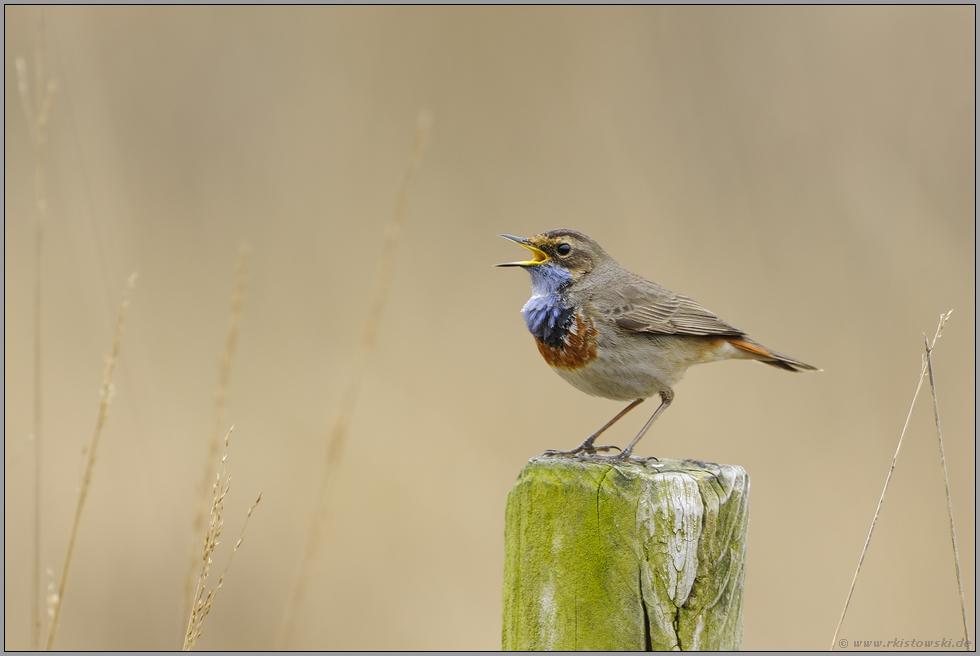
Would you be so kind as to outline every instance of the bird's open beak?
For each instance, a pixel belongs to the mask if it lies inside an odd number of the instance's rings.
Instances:
[[[533,260],[497,264],[496,267],[513,267],[517,266],[521,267],[534,266],[542,264],[550,260],[548,255],[541,250],[529,244],[527,240],[516,236],[505,234],[500,234],[499,236],[515,242],[527,249],[531,251],[534,256]]]

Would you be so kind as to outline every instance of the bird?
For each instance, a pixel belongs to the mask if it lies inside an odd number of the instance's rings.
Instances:
[[[733,359],[753,360],[792,372],[820,371],[820,369],[767,348],[749,338],[746,332],[728,323],[693,300],[661,286],[620,266],[595,240],[573,229],[555,229],[526,238],[505,234],[499,236],[515,242],[532,252],[533,259],[495,265],[499,267],[521,267],[530,273],[532,295],[522,309],[524,321],[546,363],[573,387],[594,396],[630,403],[573,450],[547,450],[544,456],[568,456],[583,460],[646,463],[647,459],[632,458],[635,446],[674,399],[674,387],[694,364]],[[659,395],[661,404],[626,448],[594,445],[600,435],[646,399]],[[618,454],[599,456],[617,448]]]

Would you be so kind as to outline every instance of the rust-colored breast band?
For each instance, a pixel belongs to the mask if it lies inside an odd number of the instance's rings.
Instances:
[[[576,314],[576,330],[567,333],[559,347],[550,346],[538,340],[537,347],[547,363],[553,367],[565,370],[573,370],[580,369],[597,358],[597,347],[595,340],[597,332],[591,319],[585,322],[580,315]]]

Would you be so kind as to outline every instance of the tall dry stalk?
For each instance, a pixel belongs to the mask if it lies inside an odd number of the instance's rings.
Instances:
[[[193,650],[197,639],[203,634],[203,624],[211,609],[216,594],[222,586],[224,578],[237,550],[242,544],[245,530],[255,508],[260,503],[262,496],[261,492],[249,508],[238,539],[214,588],[207,589],[213,555],[223,529],[223,514],[226,497],[230,489],[230,475],[227,470],[228,447],[233,426],[224,437],[225,452],[221,460],[213,485],[207,529],[205,533],[199,573],[197,577],[197,584],[189,611],[188,622],[182,647],[183,651]]]
[[[950,532],[959,597],[966,646],[967,650],[971,644],[962,581],[951,499],[948,473],[946,463],[936,389],[932,361],[932,354],[943,327],[953,311],[951,310],[944,315],[941,315],[939,327],[931,346],[926,335],[923,335],[925,342],[926,357],[931,388],[941,461],[943,471],[948,514],[950,525]]]
[[[412,151],[400,184],[394,211],[386,226],[379,264],[379,268],[354,366],[337,415],[329,435],[323,472],[319,483],[316,509],[305,551],[296,575],[292,594],[286,608],[277,642],[277,649],[286,649],[292,634],[296,612],[305,594],[305,585],[324,525],[327,506],[333,483],[335,469],[340,461],[359,392],[367,359],[376,344],[378,331],[394,269],[395,260],[412,184],[417,174],[431,132],[433,117],[429,111],[423,110],[418,114]]]
[[[105,360],[105,369],[102,385],[100,389],[100,401],[96,424],[91,443],[88,449],[88,457],[81,484],[78,502],[71,530],[64,564],[57,593],[52,601],[51,618],[47,640],[46,649],[51,651],[56,634],[70,567],[81,518],[95,462],[98,442],[107,417],[113,391],[112,376],[118,355],[126,312],[135,285],[136,275],[135,271],[128,279],[118,314],[114,338],[110,354]]]
[[[898,457],[921,386],[929,365],[928,365],[924,356],[918,382],[893,459],[884,484],[860,558],[850,586],[840,618],[834,634],[830,650],[833,651],[837,644],[837,639],[848,609],[862,565],[868,550],[870,543],[883,503],[891,478],[896,466]],[[933,342],[933,348],[938,339],[948,317],[948,313],[941,316]],[[927,341],[927,354],[929,353],[928,340]]]
[[[246,288],[250,248],[248,244],[242,244],[239,249],[239,257],[236,269],[236,282],[231,301],[231,314],[227,331],[224,348],[219,364],[218,382],[215,394],[215,422],[209,442],[209,450],[200,489],[200,502],[192,533],[195,538],[200,535],[208,519],[211,506],[209,490],[209,483],[216,468],[221,442],[220,432],[227,424],[225,413],[232,364],[236,351],[243,310],[243,302]],[[190,564],[186,580],[181,617],[187,616],[194,598],[198,558],[197,550],[193,549],[190,556]]]
[[[44,13],[42,7],[35,61],[35,101],[31,100],[26,63],[22,56],[16,58],[19,92],[25,113],[34,153],[35,254],[34,323],[34,346],[33,429],[32,438],[34,454],[34,499],[32,607],[31,616],[33,649],[39,649],[42,626],[39,610],[39,598],[41,585],[40,536],[41,514],[40,510],[41,488],[41,432],[42,410],[41,339],[41,281],[43,236],[47,207],[44,182],[43,147],[46,141],[51,104],[58,83],[53,79],[45,79],[43,64],[44,60],[44,36],[45,32]]]

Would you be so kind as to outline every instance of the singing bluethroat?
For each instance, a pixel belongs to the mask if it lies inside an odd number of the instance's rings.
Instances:
[[[678,294],[621,267],[598,243],[584,234],[570,229],[554,229],[525,239],[505,234],[499,236],[516,242],[533,253],[533,259],[496,265],[525,268],[531,276],[532,295],[521,312],[542,356],[554,371],[576,388],[594,396],[631,402],[621,411],[573,450],[550,450],[545,455],[614,462],[644,462],[632,457],[632,450],[674,398],[673,388],[692,365],[729,359],[751,359],[793,372],[816,371],[815,367],[766,348],[691,299]],[[662,402],[634,439],[616,455],[600,457],[596,453],[620,447],[594,445],[596,438],[631,410],[653,395],[659,395]]]

